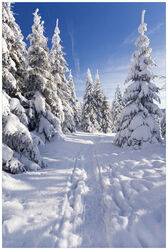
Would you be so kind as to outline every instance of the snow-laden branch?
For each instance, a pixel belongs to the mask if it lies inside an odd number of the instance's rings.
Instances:
[[[142,13],[141,20],[141,24],[144,24],[144,17],[146,10],[143,10]]]

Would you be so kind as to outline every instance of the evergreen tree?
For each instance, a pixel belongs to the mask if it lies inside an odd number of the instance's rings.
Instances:
[[[29,72],[29,76],[26,95],[31,102],[31,125],[31,130],[36,128],[39,133],[43,135],[45,139],[50,140],[52,136],[53,136],[60,130],[59,125],[59,120],[52,114],[54,104],[53,103],[53,95],[55,95],[55,89],[52,88],[52,81],[51,68],[49,60],[49,51],[47,47],[47,39],[44,35],[44,21],[41,22],[41,18],[38,14],[38,9],[35,10],[34,17],[34,22],[32,28],[32,33],[28,35],[27,39],[30,40],[30,46],[28,50]]]
[[[20,30],[19,26],[15,22],[11,8],[11,4],[6,2],[2,4],[2,25],[3,39],[2,62],[3,69],[2,74],[2,86],[3,90],[2,99],[3,103],[2,114],[2,138],[3,142],[2,153],[3,170],[13,173],[24,172],[22,171],[33,169],[37,169],[45,165],[44,164],[40,155],[37,144],[42,142],[40,140],[37,136],[36,141],[33,135],[29,132],[27,127],[28,123],[28,118],[25,110],[22,104],[23,99],[26,103],[28,101],[23,97],[22,92],[25,86],[26,77],[25,76],[25,45],[23,42],[23,37]]]
[[[111,121],[110,106],[106,96],[104,95],[103,99],[102,108],[102,132],[107,133],[113,132],[112,131],[112,123]]]
[[[88,132],[94,132],[95,128],[94,127],[94,122],[96,118],[95,115],[94,111],[93,96],[93,82],[91,74],[90,69],[88,69],[87,74],[86,87],[84,96],[83,101],[82,117],[81,124],[83,131]]]
[[[154,61],[152,60],[151,55],[152,50],[149,46],[149,39],[144,33],[147,29],[147,25],[144,21],[144,17],[145,11],[142,11],[142,21],[138,29],[140,35],[134,44],[140,48],[132,54],[132,66],[129,74],[125,82],[133,81],[132,82],[125,91],[123,98],[126,106],[124,108],[121,115],[121,131],[116,135],[115,140],[116,144],[120,146],[128,145],[129,146],[138,146],[146,142],[150,142],[151,143],[161,141],[159,125],[155,119],[155,116],[161,116],[161,111],[155,102],[153,101],[160,102],[158,95],[159,89],[152,81],[154,79],[155,75],[150,71],[150,67],[155,65]]]
[[[72,74],[70,69],[69,74],[68,81],[68,85],[70,92],[70,98],[69,102],[71,107],[72,107],[74,115],[74,120],[77,128],[78,127],[79,127],[80,118],[79,113],[79,104],[76,96],[74,84]]]
[[[75,131],[75,126],[74,115],[73,110],[70,105],[71,94],[70,90],[68,86],[68,82],[65,76],[65,74],[68,70],[66,61],[64,57],[64,52],[62,51],[62,47],[60,43],[61,42],[60,35],[59,36],[60,32],[58,25],[58,20],[57,18],[54,34],[52,40],[52,47],[50,53],[51,70],[54,78],[54,83],[57,87],[57,93],[59,98],[60,98],[62,106],[61,109],[63,111],[63,115],[58,115],[61,117],[61,121],[62,129],[64,133],[71,132]]]
[[[124,106],[124,105],[121,92],[119,85],[118,85],[116,89],[114,101],[112,102],[111,113],[112,126],[112,130],[114,133],[119,131],[120,129],[120,118],[121,112]]]
[[[100,77],[99,79],[98,69],[95,77],[95,82],[93,95],[93,99],[94,111],[96,115],[96,119],[94,123],[95,131],[102,131],[103,121],[103,116],[102,109],[104,100],[104,96],[101,88]]]
[[[39,10],[37,8],[34,14],[34,22],[32,26],[32,33],[28,35],[27,39],[30,41],[30,46],[28,50],[29,73],[29,79],[27,89],[29,92],[30,97],[35,95],[33,94],[37,91],[43,94],[48,80],[51,81],[50,76],[50,67],[48,55],[47,40],[43,33],[44,33],[44,21],[41,22],[41,16],[37,15]]]
[[[23,40],[23,36],[21,32],[20,28],[16,22],[11,9],[11,4],[7,2],[3,2],[5,3],[2,3],[2,49],[3,55],[2,59],[3,69],[3,88],[6,92],[7,93],[14,97],[18,97],[22,90],[24,89],[26,80],[26,57],[27,55],[25,42],[24,44]],[[17,80],[17,85],[16,83]]]

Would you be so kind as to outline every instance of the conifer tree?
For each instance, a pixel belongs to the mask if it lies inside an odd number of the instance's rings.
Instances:
[[[71,107],[72,107],[74,115],[74,119],[76,127],[79,127],[80,118],[79,113],[79,106],[75,91],[75,90],[72,74],[70,69],[69,74],[68,81],[68,85],[70,92],[70,100],[69,102]]]
[[[119,131],[120,129],[120,118],[121,112],[124,106],[124,105],[121,92],[119,85],[118,85],[116,89],[114,101],[112,103],[111,112],[112,128],[112,132],[114,132],[114,133]]]
[[[155,65],[154,61],[152,60],[151,55],[152,50],[149,46],[150,42],[148,38],[144,33],[147,29],[147,25],[144,21],[144,17],[145,11],[142,11],[142,20],[140,25],[138,29],[140,35],[134,44],[140,48],[132,54],[132,65],[128,76],[125,82],[133,81],[132,82],[125,91],[123,98],[126,106],[124,108],[121,115],[121,131],[116,135],[115,139],[115,143],[120,146],[133,146],[137,147],[147,142],[152,143],[161,141],[159,125],[155,119],[155,116],[161,116],[161,111],[157,104],[153,101],[160,102],[159,95],[158,97],[159,88],[151,81],[154,79],[155,75],[151,72],[150,67]]]
[[[102,122],[103,118],[102,109],[104,100],[104,96],[102,90],[99,76],[98,71],[99,70],[97,70],[95,78],[95,84],[94,86],[93,97],[94,111],[96,115],[96,119],[94,124],[95,130],[96,131],[102,131],[103,121]]]
[[[62,51],[62,47],[60,43],[61,42],[60,35],[60,31],[58,25],[58,20],[57,18],[54,34],[52,38],[52,47],[50,53],[51,71],[54,78],[54,83],[57,87],[57,93],[59,98],[60,98],[62,106],[61,109],[63,112],[63,116],[61,116],[61,122],[63,132],[68,133],[66,132],[71,132],[75,131],[75,125],[73,109],[71,107],[69,102],[71,98],[71,93],[68,87],[68,82],[66,78],[65,73],[69,71],[68,70],[66,61],[64,57],[64,52]]]
[[[103,99],[102,108],[102,132],[107,133],[113,132],[112,131],[112,123],[111,121],[110,106],[106,96],[104,95]]]
[[[49,51],[47,47],[47,39],[44,35],[44,21],[41,21],[41,17],[38,14],[38,9],[35,10],[34,17],[34,22],[32,28],[32,33],[28,35],[27,39],[30,40],[30,46],[28,50],[29,72],[29,76],[27,90],[27,96],[30,101],[31,99],[32,110],[31,114],[31,118],[33,125],[32,129],[36,129],[40,134],[44,135],[44,139],[50,140],[52,136],[53,136],[60,130],[59,125],[59,121],[53,113],[52,114],[54,104],[53,103],[54,99],[53,95],[55,95],[55,89],[52,88],[52,81],[51,68],[49,60]]]
[[[50,80],[50,67],[48,55],[47,40],[43,33],[44,33],[44,21],[41,22],[41,16],[38,15],[39,9],[36,9],[35,13],[33,13],[34,17],[34,22],[32,26],[32,33],[28,35],[27,40],[31,41],[30,42],[30,46],[28,50],[28,54],[29,70],[29,80],[27,88],[29,91],[30,96],[34,96],[34,93],[37,91],[41,93],[43,93],[45,89],[47,81]]]
[[[7,2],[3,2],[5,3],[2,3],[2,49],[3,55],[2,59],[3,69],[3,89],[5,89],[6,93],[7,93],[14,97],[18,96],[24,88],[25,87],[26,77],[26,58],[27,54],[25,42],[24,44],[23,40],[23,36],[21,32],[20,28],[16,22],[11,9],[11,4]],[[16,83],[17,80],[17,85]]]
[[[2,161],[4,170],[12,173],[17,173],[32,169],[37,169],[45,165],[44,164],[40,155],[37,144],[41,142],[38,137],[34,138],[32,134],[29,132],[27,127],[28,123],[28,118],[25,110],[22,104],[22,100],[27,101],[22,94],[22,90],[24,89],[26,80],[25,73],[25,55],[26,53],[22,35],[19,27],[16,23],[12,12],[10,3],[2,3],[2,25],[3,39],[2,62],[3,69],[2,74],[2,89],[3,87],[2,100],[3,104],[2,111],[2,138],[3,142],[2,153]]]
[[[87,73],[86,87],[84,96],[83,100],[82,117],[81,124],[83,131],[88,132],[94,132],[94,122],[96,118],[95,115],[94,111],[93,96],[93,82],[91,73],[89,67]]]

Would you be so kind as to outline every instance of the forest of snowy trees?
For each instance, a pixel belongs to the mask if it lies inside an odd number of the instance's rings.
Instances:
[[[126,88],[123,97],[119,86],[114,90],[115,96],[111,106],[102,88],[98,70],[93,83],[90,69],[87,70],[85,91],[82,104],[81,105],[77,99],[71,70],[68,68],[61,43],[60,33],[58,19],[56,21],[56,25],[52,39],[52,46],[50,50],[47,45],[48,40],[44,34],[44,21],[41,20],[38,8],[34,13],[34,22],[32,26],[32,33],[28,35],[27,39],[30,44],[27,50],[21,30],[15,20],[10,3],[4,2],[2,5],[2,92],[3,101],[2,122],[3,154],[3,170],[13,173],[17,173],[29,170],[34,170],[45,167],[45,163],[40,154],[39,145],[43,145],[46,141],[50,141],[53,136],[60,137],[64,134],[74,132],[79,129],[88,132],[116,133],[115,144],[119,146],[139,146],[146,142],[161,142],[166,133],[166,120],[157,104],[160,100],[158,95],[159,89],[152,81],[156,76],[151,72],[150,67],[156,65],[150,55],[152,50],[149,46],[149,38],[143,33],[147,30],[147,26],[143,20],[138,29],[140,35],[135,44],[139,49],[132,54],[132,65],[128,76],[125,82],[131,84]]]

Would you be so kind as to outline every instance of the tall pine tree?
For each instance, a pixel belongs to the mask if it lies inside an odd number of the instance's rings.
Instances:
[[[30,40],[30,46],[28,50],[29,72],[29,76],[27,88],[27,97],[31,100],[32,106],[32,110],[31,114],[32,124],[33,124],[32,129],[36,129],[45,139],[50,140],[52,136],[53,136],[60,130],[59,125],[59,121],[53,113],[52,114],[53,108],[52,101],[53,94],[56,90],[52,88],[52,81],[51,68],[49,60],[49,51],[47,47],[47,39],[44,35],[44,21],[41,21],[41,17],[38,14],[38,9],[35,10],[34,17],[34,22],[32,26],[32,33],[28,35],[27,39]]]
[[[21,92],[25,87],[26,77],[27,77],[26,70],[26,55],[27,57],[26,45],[23,41],[23,36],[21,32],[20,28],[16,22],[11,9],[11,4],[6,2],[2,3],[2,49],[3,55],[2,59],[3,67],[3,89],[5,89],[6,93],[11,94],[9,95],[15,97],[17,96],[18,98]],[[17,80],[17,85],[16,83]]]
[[[61,122],[63,132],[68,133],[66,132],[71,132],[75,131],[75,126],[74,115],[72,107],[70,105],[71,94],[65,74],[68,70],[66,61],[64,57],[64,52],[62,51],[62,47],[60,43],[61,42],[60,35],[60,31],[58,25],[58,20],[57,18],[54,34],[52,38],[52,47],[50,53],[51,71],[54,78],[54,83],[57,87],[57,93],[59,98],[60,98],[62,106],[61,107],[61,111],[63,111],[63,116],[61,115]]]
[[[106,96],[104,95],[103,99],[102,108],[102,132],[107,133],[111,133],[112,131],[112,124],[111,119],[110,106],[109,102]]]
[[[114,132],[114,133],[119,131],[120,129],[120,118],[122,110],[124,107],[124,105],[121,92],[119,85],[118,85],[116,89],[114,101],[112,103],[111,112],[112,128],[112,132]]]
[[[2,29],[3,39],[2,62],[3,69],[2,74],[2,86],[3,90],[2,99],[3,103],[2,114],[2,138],[3,142],[2,153],[3,169],[7,171],[12,173],[16,173],[32,169],[37,169],[45,165],[44,164],[40,155],[37,144],[41,140],[36,137],[39,140],[35,140],[34,136],[29,132],[27,127],[28,123],[28,118],[25,110],[22,104],[22,100],[27,101],[22,95],[22,91],[25,87],[26,77],[25,70],[26,72],[25,54],[26,56],[25,46],[21,32],[19,27],[16,23],[12,12],[10,3],[2,3]]]
[[[84,96],[83,101],[82,113],[82,117],[81,124],[83,131],[88,132],[94,132],[95,128],[94,127],[94,122],[96,118],[96,115],[94,111],[93,94],[93,83],[92,76],[90,70],[91,69],[88,69],[87,74],[86,87]]]
[[[95,131],[102,131],[103,122],[102,105],[103,107],[104,97],[103,92],[101,86],[100,78],[98,72],[98,70],[97,70],[95,78],[95,84],[94,86],[93,97],[94,111],[96,115],[96,119],[94,123]]]
[[[116,135],[115,140],[116,144],[120,146],[139,146],[147,142],[151,143],[161,141],[159,125],[155,119],[155,116],[161,116],[161,111],[155,102],[161,102],[158,95],[159,89],[152,81],[154,79],[155,75],[151,72],[150,68],[155,65],[154,61],[152,60],[151,55],[152,50],[149,46],[150,42],[148,38],[144,33],[147,29],[147,25],[144,21],[144,17],[145,11],[143,11],[141,23],[138,29],[140,35],[134,44],[140,48],[132,54],[132,66],[130,70],[129,74],[125,82],[133,81],[132,82],[125,91],[123,99],[126,105],[122,112],[121,117],[121,131]]]
[[[70,92],[70,98],[69,102],[71,107],[72,107],[74,115],[75,126],[78,127],[79,127],[80,120],[79,111],[79,104],[76,96],[74,84],[72,74],[70,69],[69,74],[68,81],[68,85]]]

